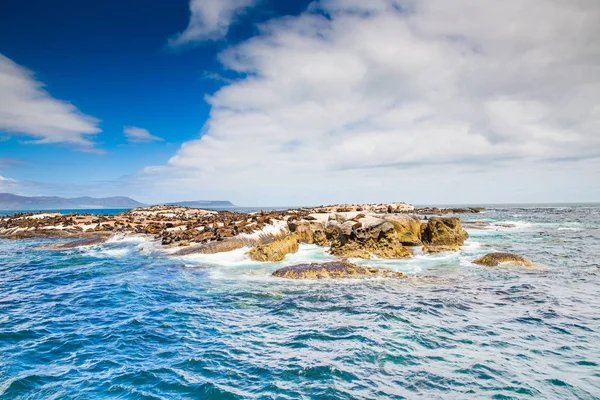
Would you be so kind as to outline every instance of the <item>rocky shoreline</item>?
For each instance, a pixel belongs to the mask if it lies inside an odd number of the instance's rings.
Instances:
[[[40,237],[72,238],[72,241],[48,245],[46,249],[64,249],[101,243],[116,234],[129,235],[142,235],[157,243],[166,254],[181,255],[198,253],[207,254],[225,252],[248,247],[247,256],[254,261],[267,262],[282,261],[287,254],[297,252],[301,243],[314,244],[328,248],[331,254],[340,258],[342,264],[336,264],[334,276],[338,276],[344,268],[353,276],[361,271],[367,274],[381,274],[344,263],[346,258],[373,258],[396,259],[410,257],[417,248],[425,254],[459,250],[468,236],[459,218],[445,214],[474,213],[485,211],[479,208],[446,209],[430,208],[419,209],[404,203],[385,204],[338,205],[249,213],[211,210],[173,206],[158,206],[138,208],[116,215],[108,215],[41,213],[21,213],[0,218],[0,238],[17,239]]]

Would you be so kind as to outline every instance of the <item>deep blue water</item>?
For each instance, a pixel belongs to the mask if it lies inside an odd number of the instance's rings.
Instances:
[[[416,257],[400,261],[362,261],[392,268],[427,280],[400,281],[384,280],[298,282],[278,279],[268,275],[276,268],[301,261],[330,259],[323,249],[308,245],[282,263],[262,264],[244,260],[243,251],[209,256],[166,257],[156,254],[154,246],[134,237],[72,251],[36,251],[35,247],[50,240],[0,241],[0,399],[117,398],[121,399],[354,398],[497,398],[600,399],[600,207],[569,207],[498,208],[482,214],[461,215],[461,219],[512,223],[516,226],[469,230],[471,237],[461,252]],[[537,269],[479,267],[469,262],[479,255],[496,250],[518,252],[541,264]]]

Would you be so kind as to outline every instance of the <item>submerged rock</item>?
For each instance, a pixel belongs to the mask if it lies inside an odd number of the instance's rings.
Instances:
[[[403,273],[394,271],[387,269],[380,269],[360,266],[344,261],[333,261],[335,262],[303,264],[285,267],[277,270],[273,273],[273,276],[291,279],[332,279],[355,278],[375,277],[398,278],[403,278],[407,277]]]
[[[478,221],[465,221],[467,222],[462,222],[463,227],[474,229],[483,229],[490,226],[490,222]]]
[[[514,265],[530,267],[535,265],[533,262],[521,256],[509,253],[499,252],[488,254],[473,261],[473,263],[486,266],[496,266],[501,263],[505,263]]]
[[[460,221],[457,217],[431,217],[427,222],[427,224],[423,224],[421,228],[421,234],[422,240],[425,246],[424,251],[427,251],[427,247],[429,246],[429,250],[439,249],[440,251],[445,250],[458,250],[464,243],[464,242],[468,237],[468,233],[462,229],[462,225]]]
[[[246,253],[253,261],[270,262],[282,261],[285,257],[288,254],[297,252],[299,248],[299,241],[297,235],[290,235],[266,244],[260,245],[255,247]]]
[[[434,254],[447,251],[456,251],[460,250],[460,246],[457,244],[453,245],[427,245],[423,246],[423,252],[426,253]]]
[[[71,249],[76,248],[82,246],[89,246],[106,242],[109,238],[106,236],[102,237],[101,235],[92,237],[81,239],[73,241],[67,242],[44,245],[37,247],[40,249],[45,249],[58,250]]]

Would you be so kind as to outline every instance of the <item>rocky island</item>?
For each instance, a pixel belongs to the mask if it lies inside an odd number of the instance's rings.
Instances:
[[[219,211],[177,206],[157,206],[137,208],[115,215],[40,213],[20,213],[0,218],[0,237],[10,239],[41,237],[69,238],[73,240],[48,245],[44,248],[61,249],[100,243],[115,235],[143,235],[149,240],[160,243],[161,250],[168,254],[183,255],[196,253],[209,254],[225,252],[247,247],[247,256],[254,261],[265,262],[282,261],[288,254],[297,252],[301,243],[314,244],[328,248],[331,254],[340,258],[341,262],[317,268],[319,272],[314,272],[316,266],[304,266],[301,273],[294,273],[294,269],[284,272],[276,272],[274,276],[341,276],[343,270],[348,275],[376,275],[391,276],[388,272],[372,271],[345,262],[346,258],[380,258],[395,259],[409,257],[418,249],[426,253],[458,250],[468,237],[459,218],[444,214],[475,213],[483,211],[479,208],[445,209],[433,208],[416,208],[405,203],[337,205],[246,213],[224,210]]]

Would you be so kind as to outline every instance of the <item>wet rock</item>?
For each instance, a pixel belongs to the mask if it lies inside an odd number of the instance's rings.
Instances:
[[[425,253],[434,254],[442,252],[451,251],[456,251],[460,250],[460,246],[458,245],[427,245],[423,246],[423,253]]]
[[[488,254],[473,261],[473,263],[480,265],[489,266],[497,266],[502,263],[513,265],[530,267],[536,265],[531,261],[524,257],[510,253],[501,252],[497,252]]]
[[[285,267],[277,270],[273,273],[273,276],[291,279],[333,279],[378,277],[395,278],[403,278],[407,277],[403,273],[392,271],[388,269],[382,269],[359,266],[343,260],[325,263],[321,263],[303,264]]]
[[[251,259],[255,261],[270,262],[282,261],[285,257],[288,254],[297,252],[299,248],[299,241],[297,236],[293,235],[290,235],[266,244],[260,245],[255,247],[246,253],[249,257]]]
[[[482,228],[489,226],[490,224],[489,222],[479,221],[465,221],[467,222],[462,222],[463,227],[479,229]]]
[[[494,226],[506,228],[515,228],[516,226],[515,224],[505,223],[495,223]]]
[[[462,246],[468,237],[468,233],[462,229],[461,221],[455,217],[430,217],[426,224],[423,224],[421,228],[421,237],[424,245],[443,246]]]
[[[104,243],[109,237],[93,236],[93,237],[86,238],[68,242],[58,243],[40,246],[37,248],[42,249],[47,249],[58,250],[71,249],[76,248],[82,246],[88,246],[96,244]]]
[[[334,241],[331,246],[330,251],[331,254],[340,257],[351,258],[355,258],[370,259],[372,255],[365,249],[364,245],[357,242],[347,242],[344,244],[342,244],[338,241]]]

